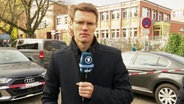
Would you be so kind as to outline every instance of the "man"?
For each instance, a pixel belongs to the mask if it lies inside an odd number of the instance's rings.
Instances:
[[[6,47],[7,45],[7,41],[8,40],[4,39],[1,45],[2,47]]]
[[[58,51],[53,54],[52,58],[47,71],[45,79],[46,83],[43,93],[42,102],[44,104],[57,104],[58,96],[61,89],[61,97],[62,104],[130,104],[133,99],[133,95],[130,82],[129,83],[128,72],[124,64],[123,63],[120,50],[107,46],[99,44],[96,39],[94,35],[95,30],[97,26],[98,17],[98,13],[96,7],[89,3],[81,3],[75,6],[74,6],[69,15],[71,19],[71,30],[73,34],[72,40],[70,45],[66,48]],[[82,52],[91,52],[93,56],[94,63],[94,67],[92,71],[88,75],[87,81],[83,82],[81,80],[81,73],[79,67],[79,63]],[[84,98],[84,101],[81,99]]]

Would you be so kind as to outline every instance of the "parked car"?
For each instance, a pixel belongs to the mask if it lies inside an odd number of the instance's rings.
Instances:
[[[31,59],[35,62],[45,67],[46,69],[49,63],[51,58],[52,52],[59,49],[64,48],[66,47],[66,43],[63,41],[52,39],[18,39],[13,42],[12,41],[11,47],[13,47],[19,50],[20,51],[25,55]]]
[[[122,52],[122,57],[130,76],[130,81],[132,85],[132,88],[135,93],[138,93],[146,95],[155,97],[156,100],[158,104],[175,104],[176,102],[178,93],[180,88],[182,84],[182,80],[184,73],[183,68],[184,70],[184,57],[182,57],[177,55],[161,52],[141,52],[135,51],[137,52],[130,51],[132,52]]]
[[[34,62],[30,61],[27,57],[17,50],[15,49],[4,47],[0,47],[0,102],[8,101],[12,101],[22,99],[28,97],[37,95],[42,93],[44,84],[45,84],[44,77],[45,77],[46,69],[43,67]]]

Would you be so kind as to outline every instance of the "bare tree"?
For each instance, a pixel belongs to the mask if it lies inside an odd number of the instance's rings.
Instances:
[[[0,20],[4,22],[4,24],[9,25],[11,27],[15,27],[20,30],[27,34],[27,37],[33,38],[34,37],[34,33],[38,27],[46,13],[48,8],[49,8],[49,0],[4,0],[4,4],[0,6],[1,7],[5,6],[4,7],[0,13]],[[0,27],[1,29],[1,25]]]
[[[0,30],[9,34],[12,34],[13,32],[13,30],[14,26],[8,23],[10,22],[16,24],[17,24],[18,17],[19,17],[17,13],[19,8],[18,7],[19,3],[14,0],[3,0],[2,2],[1,0],[0,6],[1,10],[0,11]],[[21,14],[20,12],[19,14]]]

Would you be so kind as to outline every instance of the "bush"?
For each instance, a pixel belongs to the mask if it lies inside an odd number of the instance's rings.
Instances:
[[[172,33],[169,38],[168,41],[168,42],[165,47],[164,51],[172,54],[176,54],[182,56],[184,56],[184,36],[178,33]]]

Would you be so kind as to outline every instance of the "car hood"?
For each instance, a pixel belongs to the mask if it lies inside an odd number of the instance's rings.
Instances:
[[[9,77],[9,78],[18,77],[24,77],[28,76],[37,75],[45,72],[46,70],[46,69],[40,66],[35,63],[31,62],[21,62],[23,63],[9,64],[0,65],[0,78]]]

